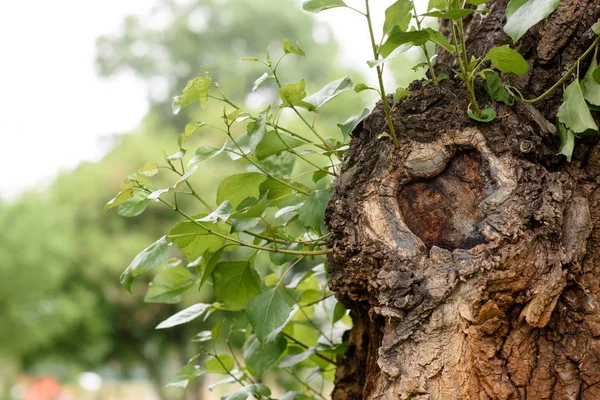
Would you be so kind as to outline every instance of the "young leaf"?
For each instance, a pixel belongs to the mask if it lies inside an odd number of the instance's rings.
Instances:
[[[122,274],[119,280],[126,290],[130,292],[130,288],[134,277],[154,268],[162,265],[167,262],[169,257],[168,245],[165,235],[138,254]]]
[[[386,42],[380,47],[379,52],[384,58],[390,55],[395,49],[404,44],[410,43],[415,46],[420,46],[425,44],[430,39],[430,35],[428,32],[423,30],[419,31],[414,31],[404,32],[398,26],[394,26]]]
[[[117,195],[106,204],[103,209],[103,213],[110,209],[120,205],[127,201],[133,197],[135,193],[134,189],[136,185],[133,181],[127,181],[121,188]]]
[[[476,12],[476,10],[470,9],[452,9],[447,11],[435,11],[422,14],[422,16],[426,16],[446,19],[453,20],[457,20]]]
[[[179,267],[172,267],[160,272],[154,279],[144,299],[145,302],[174,304],[181,301],[183,293],[190,289],[195,284],[195,277],[187,268]]]
[[[366,90],[377,90],[371,87],[370,87],[363,83],[359,83],[353,86],[355,87],[353,88],[356,93],[359,93]]]
[[[304,51],[298,46],[294,46],[294,44],[289,40],[284,40],[283,43],[283,49],[285,54],[291,54],[289,53],[297,54],[301,56],[306,57],[306,55]]]
[[[208,95],[212,81],[209,77],[199,77],[189,81],[183,91],[181,96],[174,96],[172,108],[175,115],[181,110],[196,101],[200,101],[201,107],[205,107],[208,100]]]
[[[514,103],[514,98],[506,89],[503,85],[501,81],[498,73],[494,71],[486,70],[484,73],[485,78],[484,83],[484,87],[488,94],[496,101],[512,106]]]
[[[586,103],[578,80],[576,78],[567,88],[564,93],[563,100],[563,104],[561,105],[557,114],[558,119],[568,128],[577,133],[582,133],[588,130],[598,131],[598,127],[593,118]]]
[[[318,229],[323,222],[325,215],[325,211],[327,203],[333,192],[333,188],[330,188],[322,190],[317,190],[313,192],[299,210],[299,218],[301,223],[306,227]]]
[[[245,386],[231,393],[222,396],[220,400],[245,400],[252,395],[254,399],[255,398],[261,399],[271,395],[271,391],[268,387],[261,383],[256,383]]]
[[[326,103],[345,91],[352,88],[353,83],[348,76],[342,78],[335,81],[331,82],[323,87],[320,91],[309,96],[304,99],[303,103],[307,103],[314,106],[313,110],[318,110]],[[309,111],[312,108],[308,107]]]
[[[581,83],[581,87],[585,100],[594,105],[600,106],[600,83],[594,79],[594,71],[600,72],[596,59],[597,49],[592,59],[591,64],[585,76],[583,81]]]
[[[411,0],[399,0],[386,9],[385,14],[385,19],[383,28],[384,34],[390,34],[394,26],[398,26],[403,32],[407,30],[412,16],[411,12],[413,7]]]
[[[255,172],[231,175],[222,180],[217,189],[217,197],[216,201],[219,205],[228,199],[232,207],[236,208],[245,198],[250,197],[258,198],[260,193],[259,189],[259,185],[267,179],[265,175]]]
[[[353,116],[348,119],[342,124],[336,124],[340,129],[345,140],[360,123],[369,115],[370,111],[368,108],[364,108],[359,115]]]
[[[560,0],[511,0],[507,8],[507,21],[504,27],[504,31],[515,41],[519,40],[527,31],[531,27],[548,17],[560,4]]]
[[[183,310],[182,310],[163,321],[158,325],[157,325],[155,329],[164,329],[183,324],[191,321],[202,316],[204,313],[212,307],[212,304],[202,303],[197,303]]]
[[[557,124],[557,133],[559,137],[560,141],[560,149],[558,154],[562,154],[566,156],[568,162],[571,162],[572,155],[574,147],[575,137],[574,132],[559,121]]]
[[[269,75],[269,74],[265,72],[259,78],[255,80],[252,90],[252,91],[256,91],[260,85],[269,79],[274,77],[273,75]]]
[[[246,366],[254,376],[261,377],[264,373],[266,371],[273,366],[287,347],[287,340],[282,335],[278,336],[276,340],[272,342],[261,344],[253,334],[246,342],[243,349],[243,354]]]
[[[144,166],[137,171],[137,174],[148,177],[152,177],[158,174],[158,165],[155,163],[146,163]]]
[[[303,3],[303,9],[309,12],[318,13],[325,10],[337,7],[347,7],[343,0],[311,0]]]
[[[222,262],[218,264],[212,274],[213,275],[215,296],[224,303],[227,308],[231,310],[240,310],[245,308],[249,300],[260,294],[260,277],[247,261],[237,261],[235,262]]]
[[[490,60],[495,67],[502,72],[513,73],[520,75],[528,71],[528,63],[520,54],[506,45],[498,47],[495,47],[490,50],[485,57],[486,60]]]
[[[289,106],[294,104],[300,101],[305,98],[307,94],[305,90],[305,83],[304,78],[297,83],[287,84],[280,87],[278,91],[279,95],[283,102],[284,106]]]
[[[207,371],[202,367],[197,365],[189,364],[179,370],[176,375],[165,387],[171,387],[186,388],[190,382],[203,375]]]
[[[225,149],[225,145],[219,149],[215,147],[209,146],[201,146],[197,148],[193,157],[187,164],[188,167],[203,161],[214,157],[222,153]]]
[[[398,87],[395,92],[393,100],[394,104],[398,103],[400,100],[404,98],[410,93],[408,89],[400,87]]]
[[[496,115],[496,111],[490,108],[485,109],[479,114],[473,111],[469,108],[467,111],[470,118],[477,121],[486,123],[490,122],[495,119]]]
[[[256,337],[261,343],[265,343],[265,338],[275,330],[283,325],[286,321],[292,310],[284,298],[280,290],[273,288],[248,301],[246,308],[246,314],[250,323],[253,327]]]

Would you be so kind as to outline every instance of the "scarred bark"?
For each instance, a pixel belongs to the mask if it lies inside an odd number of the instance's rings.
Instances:
[[[491,124],[479,124],[466,118],[467,95],[460,81],[444,80],[438,88],[414,83],[410,93],[392,112],[401,147],[396,150],[389,139],[378,137],[386,129],[381,103],[355,131],[344,169],[328,207],[327,218],[332,234],[333,252],[329,259],[330,287],[350,310],[355,325],[350,334],[348,349],[337,374],[333,399],[419,399],[423,400],[486,399],[600,399],[600,178],[600,146],[596,136],[578,139],[572,163],[556,155],[558,144],[552,122],[561,99],[560,92],[535,107],[521,102],[510,108],[494,104],[499,117]],[[598,0],[563,0],[559,10],[521,39],[517,47],[529,61],[532,72],[514,83],[533,98],[558,79],[561,73],[571,65],[594,39],[586,31],[600,16]],[[477,17],[467,25],[471,50],[476,55],[509,40],[501,31],[506,0],[490,1],[491,12],[486,21]],[[568,30],[563,23],[577,19]]]

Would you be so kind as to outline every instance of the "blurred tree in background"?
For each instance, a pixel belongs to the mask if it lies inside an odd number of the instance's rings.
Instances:
[[[114,138],[114,147],[101,162],[82,164],[74,171],[61,174],[46,191],[27,193],[12,203],[0,203],[0,224],[6,228],[0,234],[0,317],[3,327],[0,331],[0,373],[7,389],[12,375],[18,371],[51,372],[67,379],[82,370],[117,363],[116,374],[126,376],[140,366],[154,384],[161,400],[169,397],[163,385],[174,369],[187,362],[190,333],[188,325],[166,331],[154,331],[155,326],[175,312],[175,306],[160,304],[143,304],[141,296],[125,293],[117,277],[136,254],[162,234],[175,218],[167,209],[150,206],[143,219],[133,221],[111,215],[101,216],[102,207],[115,193],[128,173],[165,151],[176,151],[174,139],[191,116],[184,111],[176,117],[171,113],[171,96],[180,92],[189,79],[207,70],[234,98],[244,96],[262,72],[257,65],[239,62],[244,57],[262,55],[269,44],[278,52],[283,39],[298,41],[308,54],[329,54],[328,59],[310,57],[287,70],[304,77],[316,88],[345,74],[334,61],[339,51],[328,27],[315,24],[310,15],[299,12],[299,5],[291,0],[210,0],[178,2],[163,0],[157,4],[154,17],[147,23],[137,17],[127,17],[119,34],[98,39],[98,64],[101,73],[107,77],[128,69],[147,81],[151,107],[149,114],[136,132]],[[222,177],[232,173],[230,164],[216,159],[194,178],[205,198],[214,199],[213,191]],[[339,122],[360,109],[362,104],[355,96],[340,99],[321,119],[334,118]],[[276,94],[275,88],[266,86],[245,99],[249,103],[265,103]],[[219,132],[205,131],[202,141],[210,143]],[[205,114],[220,115],[209,110]]]

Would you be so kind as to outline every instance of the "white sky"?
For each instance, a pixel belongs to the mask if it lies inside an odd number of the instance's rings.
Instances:
[[[127,14],[149,15],[156,2],[151,0],[0,0],[0,198],[13,198],[26,189],[39,185],[47,185],[59,171],[74,167],[82,161],[99,160],[107,150],[100,139],[104,136],[131,131],[138,125],[148,108],[146,88],[142,83],[130,74],[108,79],[98,77],[94,63],[96,37],[116,31]],[[344,51],[344,61],[368,69],[364,63],[371,55],[364,18],[349,10],[329,10],[317,17],[331,22]],[[374,0],[371,13],[378,18],[376,29],[381,25],[384,11],[394,0]],[[347,4],[360,8],[365,3],[361,0],[347,0]]]

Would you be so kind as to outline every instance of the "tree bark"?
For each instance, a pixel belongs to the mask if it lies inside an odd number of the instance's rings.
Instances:
[[[553,123],[563,95],[561,89],[535,107],[521,102],[510,108],[494,103],[498,118],[490,124],[480,124],[466,118],[467,98],[463,83],[448,78],[436,88],[413,82],[410,94],[393,109],[393,120],[401,147],[397,150],[388,138],[378,138],[387,127],[380,103],[354,132],[345,168],[338,180],[327,211],[333,251],[329,259],[330,287],[350,310],[354,322],[346,355],[340,359],[333,399],[380,399],[458,400],[469,399],[600,399],[600,178],[600,147],[597,136],[578,138],[572,163],[557,155],[558,144]],[[529,62],[530,72],[524,77],[503,77],[522,89],[525,96],[536,97],[557,81],[594,40],[588,29],[600,16],[599,0],[563,0],[558,10],[523,37],[515,46]],[[475,17],[466,23],[468,51],[478,57],[494,46],[511,41],[502,31],[507,0],[490,1],[490,14]],[[440,53],[441,69],[452,67],[450,59]],[[590,62],[582,63],[582,74]]]

